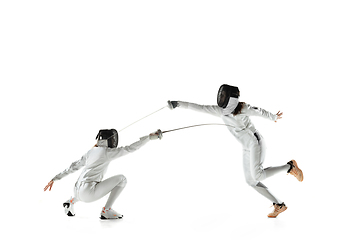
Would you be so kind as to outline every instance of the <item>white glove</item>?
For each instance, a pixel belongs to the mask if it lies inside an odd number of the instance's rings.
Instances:
[[[162,139],[163,135],[162,136],[162,132],[159,128],[156,132],[149,134],[150,141],[151,140]]]

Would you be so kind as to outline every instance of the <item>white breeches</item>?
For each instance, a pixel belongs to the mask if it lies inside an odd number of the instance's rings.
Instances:
[[[76,184],[74,190],[76,200],[87,202],[92,202],[98,200],[106,195],[111,192],[111,193],[105,206],[105,208],[110,208],[125,187],[127,182],[127,180],[124,175],[117,175],[100,182],[92,182],[88,183],[84,182]]]
[[[264,170],[262,165],[265,159],[266,147],[264,139],[262,138],[260,134],[257,135],[260,136],[260,141],[257,142],[250,145],[248,149],[243,148],[243,168],[246,181],[250,186],[256,186],[258,183],[266,178],[266,174]]]
[[[268,177],[272,176],[277,173],[281,172],[285,172],[291,167],[287,164],[282,166],[276,167],[271,167],[264,169],[262,165],[265,159],[266,147],[265,142],[262,136],[257,132],[256,135],[255,141],[252,140],[248,147],[243,149],[243,167],[245,179],[248,184],[265,197],[274,203],[279,203],[277,204],[283,203],[275,197],[261,181],[265,180]]]

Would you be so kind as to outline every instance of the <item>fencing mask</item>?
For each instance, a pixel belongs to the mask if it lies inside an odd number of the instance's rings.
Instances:
[[[98,140],[98,146],[106,146],[110,148],[116,148],[118,144],[118,134],[116,129],[101,129],[103,130],[99,130],[99,132],[96,137],[96,140]]]
[[[220,86],[217,97],[217,103],[219,107],[223,108],[223,114],[226,115],[232,113],[237,106],[238,104],[238,98],[240,94],[238,87],[232,86],[225,84],[224,84]]]

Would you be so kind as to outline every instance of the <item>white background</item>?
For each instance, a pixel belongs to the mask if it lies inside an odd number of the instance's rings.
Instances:
[[[2,232],[13,239],[20,237],[63,239],[71,237],[130,239],[242,239],[274,239],[303,239],[307,237],[356,239],[359,222],[359,161],[357,136],[359,132],[359,103],[358,90],[360,54],[359,1],[199,1],[143,1],[128,1],[1,1],[0,8],[1,150]],[[89,204],[77,203],[75,219],[65,216],[61,204],[72,195],[72,188],[80,172],[75,173],[54,184],[51,192],[43,192],[44,186],[58,173],[80,158],[95,142],[97,131],[103,128],[121,128],[165,106],[167,100],[180,100],[204,104],[216,104],[217,89],[224,83],[238,86],[241,92],[241,100],[274,113],[284,111],[283,119],[277,123],[254,117],[253,121],[266,140],[268,149],[264,167],[280,165],[295,158],[304,172],[305,179],[301,184],[291,175],[281,174],[263,182],[273,193],[287,204],[288,210],[276,219],[267,219],[271,203],[245,184],[242,167],[242,148],[224,126],[207,126],[166,133],[161,141],[152,141],[138,151],[112,163],[106,177],[124,173],[129,183],[113,207],[125,217],[120,221],[103,222],[97,219],[107,198]],[[120,132],[120,145],[127,145],[158,129],[165,130],[201,123],[221,123],[221,119],[182,109],[163,110]]]

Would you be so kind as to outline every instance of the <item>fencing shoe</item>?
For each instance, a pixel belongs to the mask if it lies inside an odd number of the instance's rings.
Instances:
[[[74,204],[75,202],[74,203],[74,198],[70,198],[70,199],[63,203],[64,211],[65,209],[65,214],[69,216],[75,216]]]
[[[106,210],[104,206],[103,209],[102,208],[100,219],[106,220],[109,219],[122,219],[123,215],[122,215],[118,213],[114,210],[110,208],[107,209]]]
[[[302,170],[298,167],[297,162],[294,160],[292,160],[287,163],[291,166],[289,170],[288,169],[288,173],[289,173],[297,178],[298,181],[302,182],[303,180],[303,174]]]
[[[272,213],[268,214],[268,217],[271,218],[276,218],[280,213],[284,212],[287,208],[284,203],[280,204],[277,204],[273,203],[274,209],[274,211]]]

